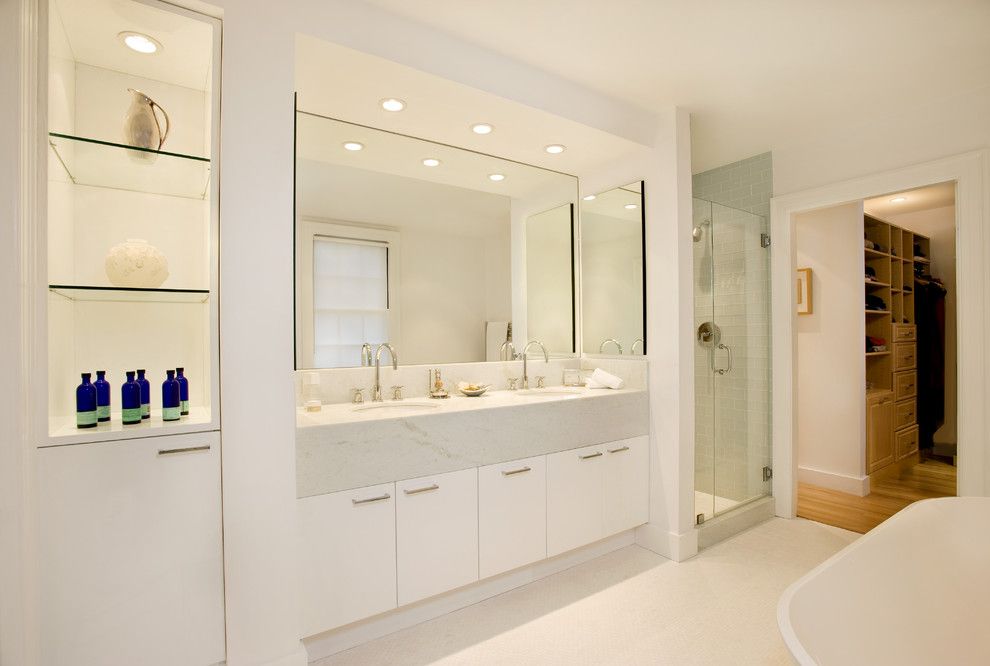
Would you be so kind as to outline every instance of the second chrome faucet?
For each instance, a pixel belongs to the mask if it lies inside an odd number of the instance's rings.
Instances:
[[[549,359],[547,351],[543,344],[536,339],[528,341],[521,354],[523,363],[522,389],[528,389],[529,385],[527,361],[528,350],[533,345],[537,345],[542,350],[545,362],[549,364]]]
[[[398,360],[396,350],[387,342],[379,345],[376,351],[374,360],[375,372],[375,379],[372,391],[372,402],[383,402],[381,390],[380,373],[380,364],[381,354],[384,349],[388,351],[392,361],[393,370],[397,370]]]

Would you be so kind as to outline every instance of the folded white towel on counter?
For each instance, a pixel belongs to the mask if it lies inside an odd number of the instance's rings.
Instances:
[[[599,368],[596,368],[586,383],[586,387],[592,389],[598,388],[621,389],[625,382],[620,378],[605,371]]]

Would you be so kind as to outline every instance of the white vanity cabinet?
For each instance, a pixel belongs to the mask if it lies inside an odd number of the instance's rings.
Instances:
[[[299,571],[301,612],[304,636],[316,634],[396,607],[396,544],[395,483],[374,486],[299,499]]]
[[[604,531],[603,513],[604,493],[604,469],[606,458],[605,445],[596,445],[547,455],[547,551],[551,557],[602,538]]]
[[[547,499],[546,494],[546,455],[485,466],[478,469],[479,569],[481,578],[499,574],[547,557],[546,538]]]
[[[647,523],[649,519],[649,463],[648,436],[641,436],[614,442],[605,446],[604,477],[604,537]]]
[[[411,603],[478,580],[478,469],[463,470],[396,482],[396,537],[398,605]]]
[[[38,450],[41,664],[81,666],[211,664],[225,659],[219,433],[202,433],[48,448]]]

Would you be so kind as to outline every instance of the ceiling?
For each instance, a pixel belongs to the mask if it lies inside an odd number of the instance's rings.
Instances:
[[[928,99],[970,92],[990,85],[990,3],[986,0],[837,0],[817,2],[774,0],[683,2],[675,0],[619,0],[607,3],[590,0],[502,0],[484,3],[459,0],[365,0],[371,4],[454,35],[633,106],[656,111],[678,104],[692,113],[693,170],[697,172],[843,128],[896,116],[900,110]]]
[[[915,212],[954,205],[955,201],[955,182],[947,182],[907,191],[892,193],[870,199],[864,201],[864,210],[868,213],[881,218],[885,218],[896,215]],[[900,202],[892,202],[893,198],[903,197],[907,200]]]

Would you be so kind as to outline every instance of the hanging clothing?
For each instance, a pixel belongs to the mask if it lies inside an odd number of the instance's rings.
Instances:
[[[933,438],[935,432],[944,423],[945,385],[945,296],[947,292],[939,281],[931,279],[915,279],[915,319],[917,326],[917,418],[919,429],[919,448],[930,448],[934,445]]]

